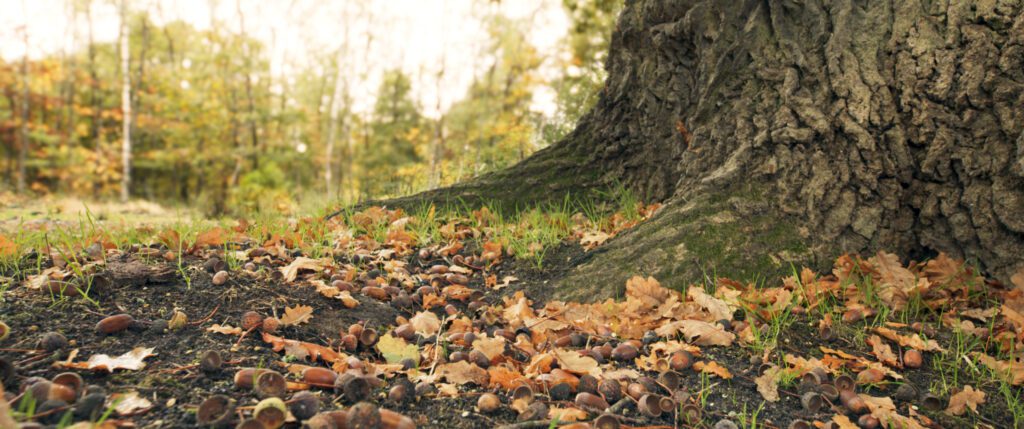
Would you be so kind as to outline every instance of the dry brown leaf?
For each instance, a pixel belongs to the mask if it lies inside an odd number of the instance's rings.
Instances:
[[[11,257],[17,255],[17,245],[11,240],[4,235],[0,234],[0,257]]]
[[[654,308],[659,306],[671,296],[672,291],[662,287],[658,281],[652,277],[644,278],[640,276],[635,276],[626,281],[626,292],[627,299],[634,299],[640,302],[647,308]]]
[[[754,380],[758,391],[764,398],[766,400],[770,402],[775,402],[779,401],[778,384],[781,377],[782,369],[775,365],[773,365],[768,369],[766,370]]]
[[[832,421],[838,425],[838,429],[860,429],[850,418],[845,415],[839,414],[833,415]]]
[[[905,429],[925,429],[918,420],[898,414],[894,403],[892,399],[888,397],[875,397],[865,394],[858,394],[866,403],[872,415],[881,421],[881,427],[893,427]]]
[[[139,393],[135,391],[110,395],[109,402],[115,404],[114,409],[120,416],[125,416],[151,408],[153,404],[147,399],[139,395]]]
[[[1019,290],[1024,291],[1024,267],[1022,267],[1013,275],[1012,275],[1010,279],[1012,284]]]
[[[292,307],[286,307],[285,311],[283,316],[279,318],[281,324],[285,326],[291,326],[309,322],[312,316],[313,310],[312,306],[299,305]]]
[[[229,325],[223,325],[215,324],[205,330],[211,332],[229,335],[241,335],[243,330],[239,327],[233,327]]]
[[[697,304],[709,312],[714,320],[732,320],[735,309],[730,306],[727,302],[706,293],[705,289],[691,285],[686,294]]]
[[[499,336],[491,338],[481,336],[472,342],[472,348],[482,353],[492,362],[496,359],[504,354],[506,341],[505,338]]]
[[[724,379],[732,379],[732,374],[728,370],[728,369],[720,365],[714,361],[699,361],[693,365],[693,368],[698,371],[716,375]]]
[[[120,356],[114,357],[104,354],[92,355],[87,362],[80,362],[76,363],[72,362],[64,363],[63,366],[70,368],[80,369],[101,370],[106,370],[112,372],[117,369],[134,370],[139,370],[145,367],[144,359],[153,355],[154,348],[138,347]]]
[[[489,388],[499,387],[510,390],[524,383],[524,377],[520,372],[515,369],[505,365],[490,366],[487,371],[489,375]]]
[[[915,334],[907,336],[902,335],[892,329],[884,327],[876,327],[873,331],[884,337],[899,344],[904,347],[908,347],[923,351],[946,351],[934,340],[924,340],[919,335]]]
[[[583,356],[577,351],[561,349],[555,349],[550,352],[559,363],[559,367],[569,372],[579,375],[588,374],[598,377],[602,374],[597,361],[591,357]]]
[[[873,335],[866,340],[866,343],[872,347],[872,354],[881,362],[891,367],[899,367],[899,359],[888,344],[883,341],[878,335]]]
[[[329,348],[315,344],[282,338],[263,332],[263,338],[264,342],[271,344],[273,350],[277,352],[284,350],[287,355],[302,359],[308,359],[313,362],[319,359],[327,363],[332,363],[343,356],[341,354]]]
[[[300,271],[323,271],[330,261],[329,259],[313,259],[306,257],[298,257],[286,266],[279,269],[282,272],[284,281],[291,282],[296,279]]]
[[[697,320],[679,320],[662,325],[655,330],[658,335],[669,337],[674,335],[678,332],[682,332],[688,342],[700,346],[731,346],[737,335],[726,331],[720,326]]]
[[[461,301],[465,301],[469,299],[473,295],[474,290],[462,285],[455,284],[442,288],[442,294],[447,298],[456,300]]]
[[[962,391],[951,396],[949,404],[945,411],[946,413],[957,416],[961,415],[969,408],[972,412],[977,413],[977,406],[985,402],[985,393],[979,390],[975,390],[971,385],[965,385]]]
[[[489,381],[489,375],[487,371],[474,364],[464,361],[444,364],[437,366],[437,374],[452,383],[460,385],[469,383],[473,383],[479,386],[487,386]]]
[[[553,407],[549,407],[548,418],[562,422],[575,422],[584,420],[588,418],[588,413],[580,409],[572,407],[565,408]]]
[[[1017,360],[1012,360],[1000,361],[995,358],[988,355],[978,353],[974,355],[980,362],[991,369],[1002,377],[1006,381],[1015,386],[1019,386],[1024,384],[1024,362]]]
[[[583,233],[582,237],[580,239],[580,245],[586,250],[591,250],[598,247],[611,238],[611,235],[602,231],[588,231]]]
[[[877,292],[881,300],[888,305],[900,307],[906,304],[908,296],[918,286],[918,281],[915,275],[901,264],[897,256],[880,250],[874,257],[867,260],[876,269]]]
[[[421,311],[408,320],[410,325],[414,328],[415,332],[427,337],[435,334],[439,332],[441,326],[441,322],[437,315],[429,311]]]

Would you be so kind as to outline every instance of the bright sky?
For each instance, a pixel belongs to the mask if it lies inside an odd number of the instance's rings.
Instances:
[[[570,24],[558,0],[351,0],[129,0],[132,8],[147,9],[156,24],[181,19],[200,29],[210,28],[213,16],[231,31],[239,31],[238,1],[242,8],[247,33],[263,41],[271,50],[272,73],[280,78],[308,63],[313,53],[336,52],[347,38],[351,41],[345,59],[359,72],[370,70],[364,75],[349,76],[356,110],[366,111],[372,104],[382,70],[399,66],[413,77],[414,88],[426,114],[435,116],[438,95],[443,109],[463,97],[473,77],[487,68],[488,59],[480,54],[488,39],[482,18],[490,11],[499,11],[512,18],[528,18],[531,24],[529,39],[546,59],[541,74],[551,78],[558,74],[555,58],[563,50],[559,45]],[[0,56],[8,60],[19,58],[25,51],[20,29],[27,26],[30,56],[35,57],[83,46],[88,41],[84,16],[72,25],[70,0],[0,0]],[[114,41],[118,36],[119,17],[113,1],[92,0],[95,38],[99,41]],[[554,111],[554,93],[547,88],[534,94],[533,109],[548,114]],[[436,75],[443,63],[446,71],[437,90]],[[367,29],[372,29],[372,39],[367,47]]]

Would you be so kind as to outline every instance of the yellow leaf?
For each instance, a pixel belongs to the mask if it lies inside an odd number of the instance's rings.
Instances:
[[[732,374],[726,368],[713,361],[700,361],[694,364],[693,368],[698,371],[711,374],[716,375],[724,379],[732,379]]]
[[[296,325],[308,322],[312,318],[313,308],[309,306],[299,305],[292,307],[288,307],[285,309],[285,313],[280,319],[281,325],[288,326]]]

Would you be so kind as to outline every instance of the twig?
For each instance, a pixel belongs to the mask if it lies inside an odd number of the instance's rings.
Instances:
[[[237,341],[232,347],[233,350],[237,350],[237,349],[244,338],[250,333],[260,326],[257,325],[242,333]]]
[[[190,322],[189,325],[196,326],[200,325],[211,319],[216,313],[219,309],[221,304],[218,304],[212,311],[210,314],[202,319],[198,320],[194,322]]]
[[[514,423],[498,426],[498,429],[526,429],[543,428],[547,428],[551,426],[551,420],[533,420],[531,421],[526,421],[522,422]]]

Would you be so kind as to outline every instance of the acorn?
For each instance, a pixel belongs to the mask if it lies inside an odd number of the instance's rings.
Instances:
[[[287,391],[287,383],[284,377],[278,372],[271,370],[266,370],[256,377],[256,383],[253,388],[257,395],[263,398],[279,398],[284,396]]]
[[[818,387],[819,393],[830,402],[834,402],[838,400],[839,396],[839,391],[834,385],[828,384],[823,384]]]
[[[634,399],[634,400],[638,400],[641,396],[647,393],[647,389],[641,383],[632,382],[627,385],[626,391],[627,395]]]
[[[840,401],[847,409],[856,414],[863,414],[868,411],[868,407],[865,401],[861,398],[852,390],[840,390]]]
[[[261,423],[265,429],[277,429],[283,425],[287,416],[287,408],[285,403],[278,397],[270,397],[260,401],[254,408],[253,417]]]
[[[662,413],[658,396],[653,394],[643,394],[637,402],[638,410],[644,415],[648,417],[655,418],[659,417]]]
[[[335,390],[343,393],[345,398],[349,402],[354,403],[366,400],[370,397],[372,388],[369,383],[365,378],[348,373],[338,377],[335,383]]]
[[[410,358],[406,358],[399,361],[402,366],[403,370],[409,370],[415,368],[417,368],[418,364],[417,363],[414,359]]]
[[[273,333],[277,331],[281,324],[279,319],[275,317],[268,317],[262,320],[261,327],[261,331],[268,333]]]
[[[490,361],[484,353],[478,350],[471,350],[468,355],[468,361],[486,370],[490,365]]]
[[[84,386],[84,382],[82,378],[79,374],[71,372],[66,372],[56,375],[51,381],[52,383],[65,386],[71,390],[74,394],[76,398],[82,391]],[[73,398],[67,401],[72,403]]]
[[[904,352],[903,359],[903,363],[905,367],[915,369],[921,367],[923,362],[923,357],[920,351],[913,349],[909,349]]]
[[[412,388],[410,383],[406,381],[407,382],[399,382],[390,389],[388,393],[388,400],[393,403],[400,404],[404,403],[412,399],[412,394],[410,394]]]
[[[235,386],[241,389],[252,389],[256,382],[258,376],[268,370],[261,368],[242,368],[235,373],[234,378],[234,382]]]
[[[659,384],[669,392],[676,390],[679,386],[680,380],[679,374],[672,371],[667,371],[660,373],[657,380]]]
[[[199,425],[206,426],[225,426],[232,418],[235,411],[235,400],[225,395],[215,395],[208,398],[201,403],[196,413],[196,418]]]
[[[548,394],[552,400],[557,401],[563,401],[567,400],[571,397],[572,393],[572,386],[568,383],[564,382],[560,382],[552,386],[548,389]]]
[[[367,348],[373,347],[377,342],[379,338],[377,331],[371,328],[364,328],[362,332],[358,337],[360,344]]]
[[[402,324],[395,328],[393,332],[396,336],[401,338],[407,341],[412,341],[415,337],[416,333],[414,328],[409,324]]]
[[[882,382],[885,378],[885,374],[881,370],[874,368],[868,368],[858,373],[857,378],[857,384],[876,384]]]
[[[449,362],[453,363],[463,361],[468,361],[468,354],[463,351],[455,351],[450,353],[448,357]]]
[[[664,414],[672,414],[678,405],[678,404],[673,398],[665,396],[659,396],[659,406]]]
[[[672,354],[669,359],[669,365],[672,370],[677,371],[681,371],[690,368],[694,362],[694,358],[691,352],[680,350]]]
[[[864,319],[865,315],[863,311],[859,309],[849,309],[842,315],[842,319],[844,323],[852,324],[859,321]]]
[[[124,331],[137,325],[133,317],[127,314],[119,314],[104,318],[96,324],[95,330],[101,335],[108,335]]]
[[[2,341],[7,338],[10,333],[10,328],[7,324],[2,321],[0,321],[0,341]]]
[[[598,387],[598,391],[600,394],[607,402],[612,403],[618,402],[622,397],[622,386],[620,382],[614,379],[608,379],[601,381]]]
[[[339,429],[334,416],[337,411],[320,412],[304,422],[303,428],[312,429]],[[345,415],[347,419],[347,414],[345,414]],[[343,422],[346,419],[342,419]]]
[[[688,424],[693,425],[702,420],[702,412],[701,408],[696,405],[697,404],[689,403],[682,406],[679,416],[682,420]]]
[[[814,426],[810,422],[801,419],[797,419],[792,421],[786,429],[812,429]]]
[[[859,417],[857,423],[860,428],[865,429],[877,429],[880,425],[880,420],[876,417],[870,414],[864,414]]]
[[[597,378],[589,374],[584,374],[579,377],[579,381],[576,388],[577,392],[584,392],[594,394],[598,393],[598,382]]]
[[[492,393],[483,393],[479,398],[477,402],[477,407],[480,412],[485,413],[492,413],[499,410],[502,404],[498,396]]]
[[[450,273],[445,275],[445,280],[452,284],[465,285],[469,284],[469,278],[465,275],[454,273]]]
[[[320,386],[334,386],[335,382],[338,377],[337,373],[329,369],[320,367],[308,367],[303,370],[301,374],[302,376],[303,382]]]
[[[212,285],[222,285],[226,283],[228,279],[228,273],[222,270],[214,274],[212,278]]]
[[[918,394],[918,390],[910,383],[902,383],[897,389],[893,396],[896,399],[900,401],[907,402],[912,401],[917,398]]]
[[[310,418],[319,412],[320,404],[320,400],[314,393],[307,391],[300,391],[293,395],[291,400],[287,402],[289,410],[298,420],[305,420]]]
[[[256,264],[252,262],[246,262],[248,263],[244,264],[243,269],[250,272],[254,272],[258,270],[258,268]]]
[[[40,338],[37,344],[37,347],[51,353],[60,350],[66,349],[69,345],[67,338],[61,333],[51,331],[43,334]]]
[[[555,340],[554,345],[557,347],[563,348],[568,347],[572,344],[572,339],[570,335],[565,335],[560,337]]]
[[[341,336],[341,346],[345,351],[350,352],[355,352],[358,348],[359,343],[358,339],[355,335],[349,334],[345,334]]]
[[[805,410],[810,413],[815,413],[819,411],[822,407],[824,403],[822,396],[818,393],[814,392],[806,392],[801,397],[801,404],[804,409]]]
[[[388,299],[388,295],[386,291],[382,288],[374,286],[368,286],[361,289],[361,293],[372,298],[380,301],[384,301]]]
[[[200,359],[199,366],[202,371],[209,374],[215,373],[220,371],[223,365],[223,359],[219,352],[212,350],[204,352]]]
[[[188,319],[187,315],[183,312],[179,310],[176,310],[168,321],[168,330],[174,331],[183,328],[187,325]]]
[[[736,423],[728,419],[721,419],[713,425],[713,429],[739,429]]]
[[[844,374],[835,378],[833,383],[837,389],[841,392],[845,390],[851,390],[855,387],[855,382],[853,378],[848,375]]]
[[[631,344],[626,342],[620,344],[612,350],[611,356],[614,360],[622,362],[629,362],[635,359],[639,353],[638,348]]]
[[[534,399],[534,392],[532,388],[528,385],[522,384],[513,389],[511,396],[512,402],[520,399],[524,399],[528,402],[532,402]]]
[[[414,391],[417,397],[422,397],[436,394],[437,390],[433,384],[425,382],[420,382],[415,385]]]
[[[368,402],[359,402],[348,409],[348,417],[346,427],[349,429],[377,429],[382,427],[382,418],[380,410],[374,405]]]
[[[241,325],[242,329],[246,330],[250,330],[255,328],[261,326],[263,321],[263,316],[258,313],[254,311],[246,311],[242,316],[241,321]]]
[[[922,397],[920,403],[921,407],[927,410],[934,411],[943,410],[943,405],[941,399],[937,396],[927,391]]]
[[[74,416],[80,419],[91,420],[95,420],[104,412],[107,395],[103,394],[92,393],[84,395],[76,401],[73,411]]]
[[[599,416],[592,422],[595,429],[620,429],[621,425],[619,421],[618,417],[612,414],[603,414]]]
[[[607,401],[599,396],[591,393],[581,392],[576,395],[575,404],[580,407],[586,409],[600,412],[610,407]]]
[[[531,403],[530,403],[526,410],[519,414],[516,420],[521,422],[525,421],[530,421],[543,419],[547,417],[549,410],[547,405],[541,401],[536,401]]]
[[[64,413],[58,410],[69,408],[68,402],[58,399],[51,399],[43,402],[35,408],[35,415],[37,416],[43,414],[43,417],[36,417],[40,423],[49,424],[54,424],[60,421],[63,417]]]

